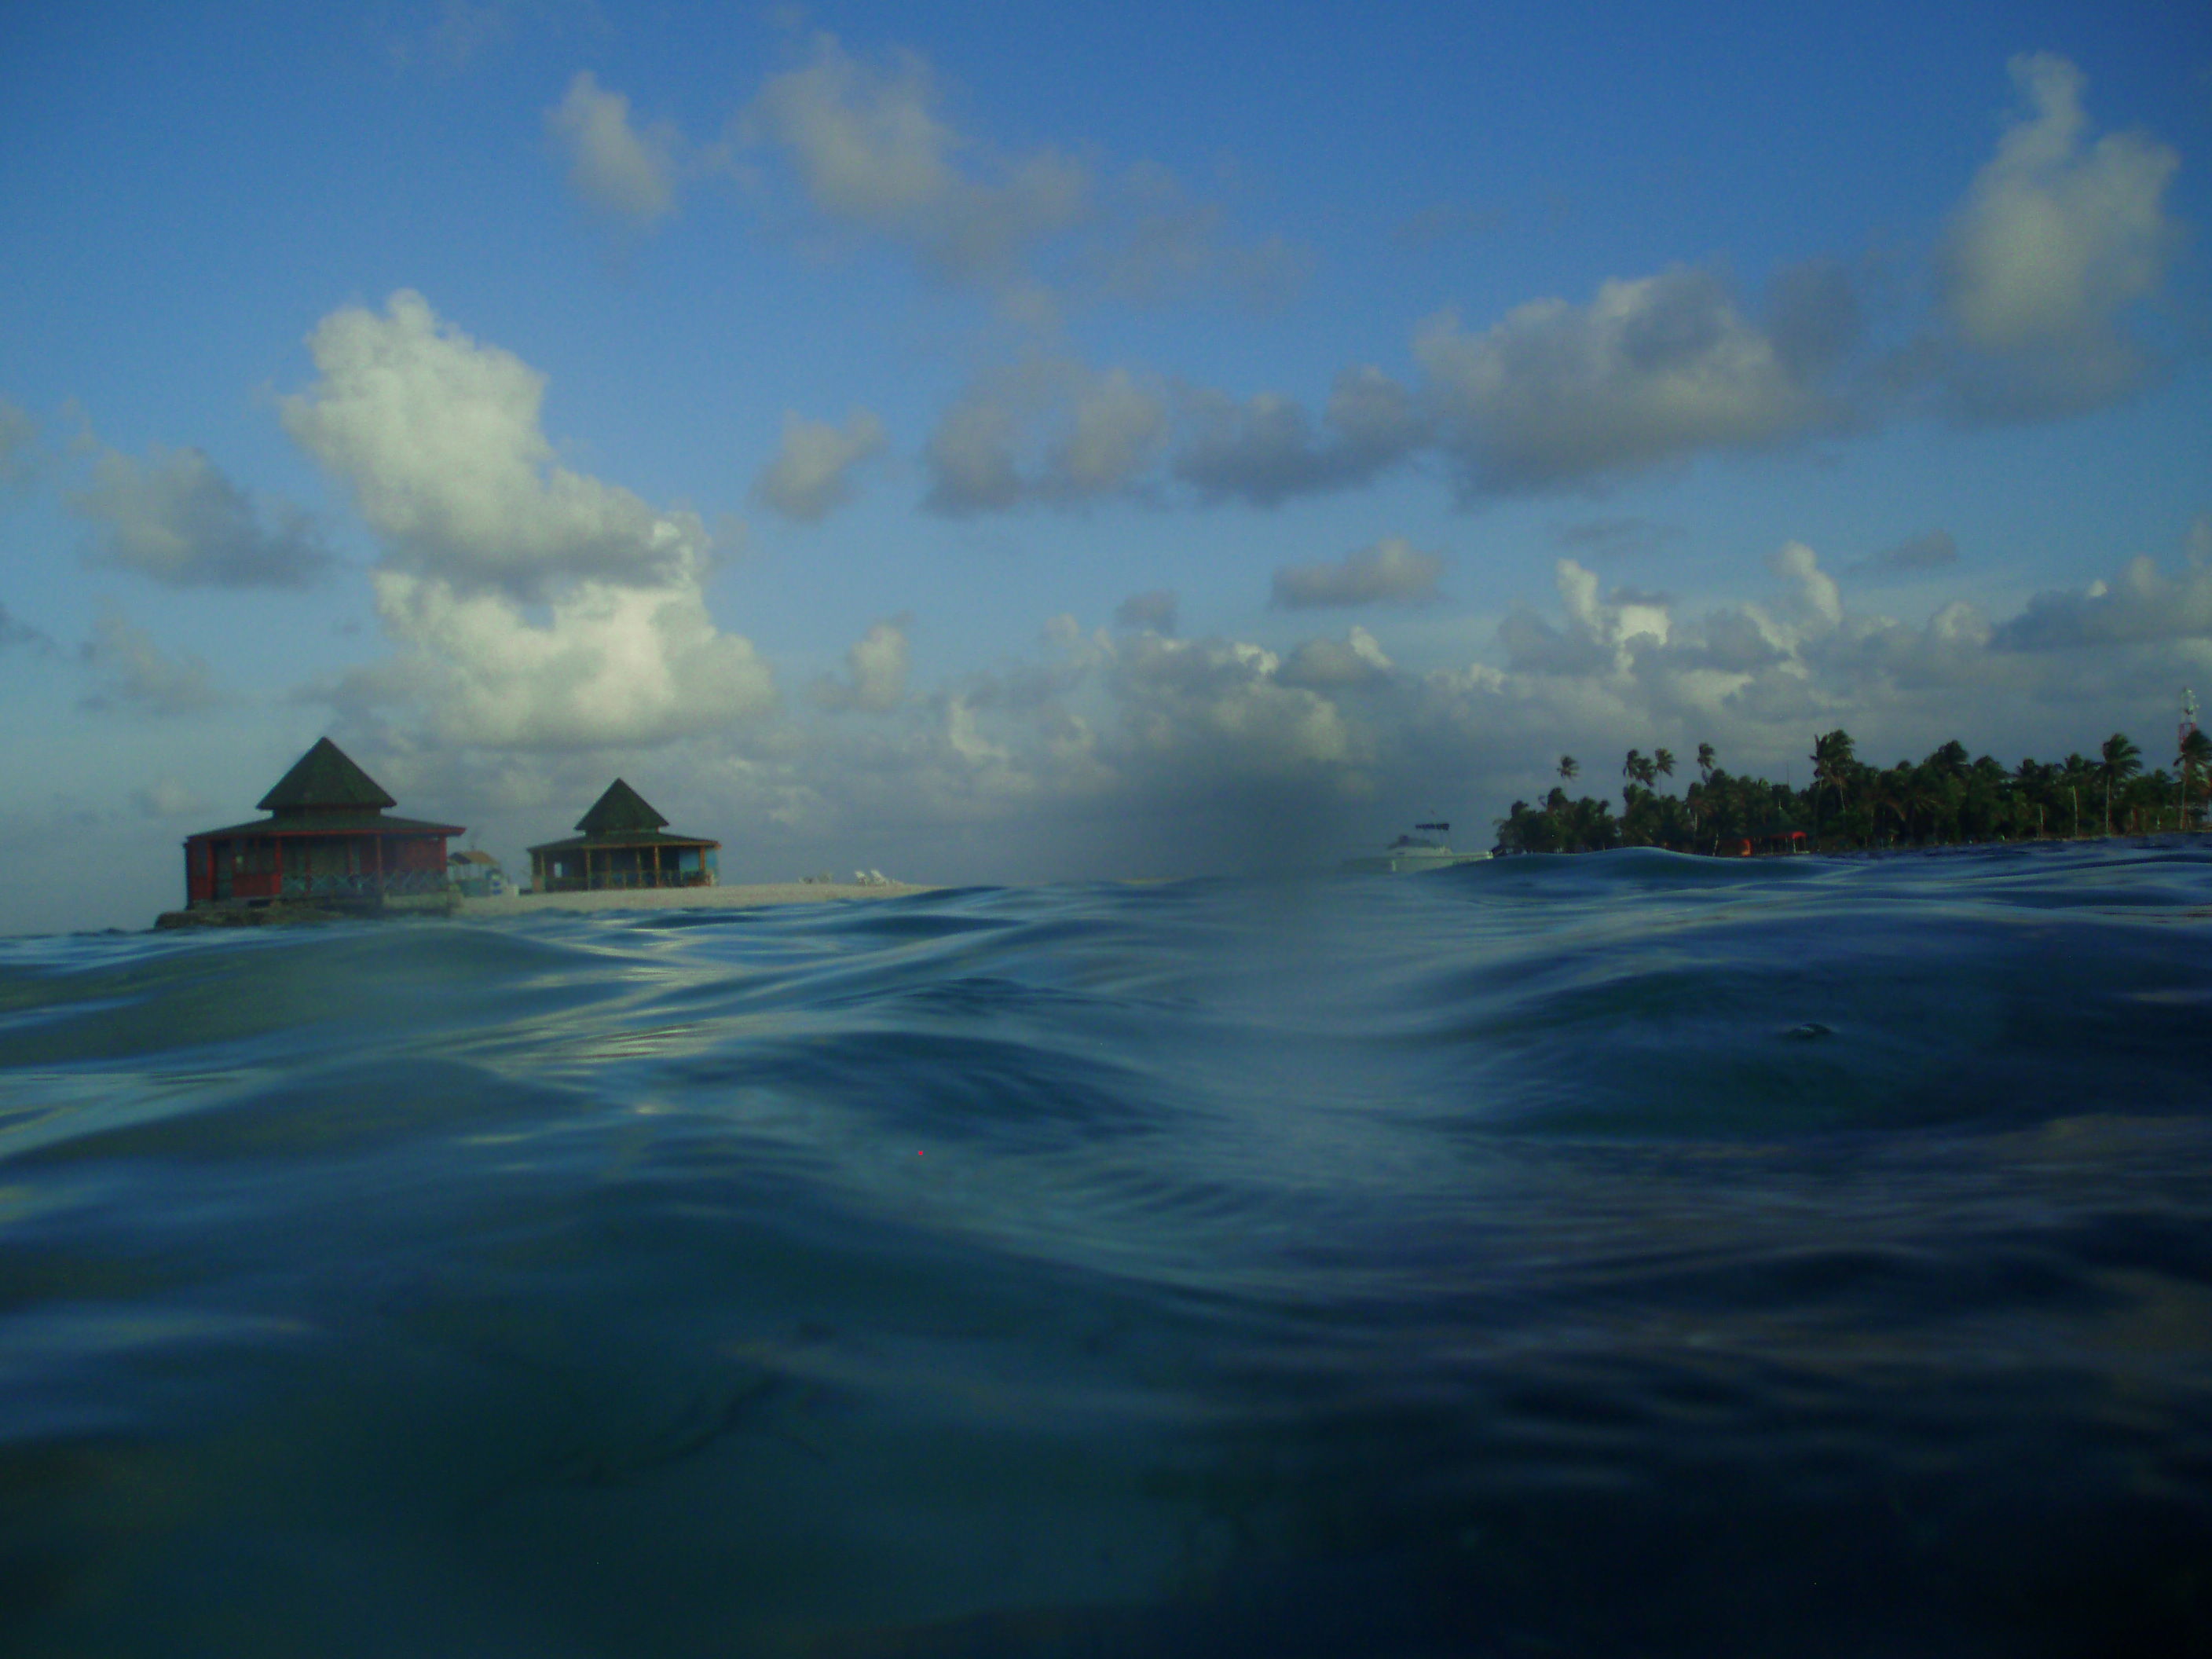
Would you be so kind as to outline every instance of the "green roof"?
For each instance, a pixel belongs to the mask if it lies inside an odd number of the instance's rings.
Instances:
[[[669,823],[620,778],[616,780],[574,828],[589,836],[632,836],[662,829]]]
[[[258,810],[277,812],[331,808],[367,809],[373,811],[394,805],[396,801],[325,736],[304,754],[258,805]]]

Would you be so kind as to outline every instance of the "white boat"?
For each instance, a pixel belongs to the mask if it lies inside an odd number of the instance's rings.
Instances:
[[[1447,832],[1449,823],[1426,823],[1415,826],[1419,833],[1401,836],[1380,854],[1347,860],[1342,866],[1346,871],[1370,873],[1409,873],[1440,869],[1489,860],[1490,852],[1457,853],[1440,841],[1428,839],[1425,832]]]

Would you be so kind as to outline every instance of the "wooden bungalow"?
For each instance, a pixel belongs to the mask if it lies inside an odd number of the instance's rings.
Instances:
[[[295,901],[317,908],[374,909],[442,906],[447,897],[447,838],[463,834],[463,826],[386,816],[396,801],[325,736],[300,759],[258,805],[269,817],[192,835],[184,842],[187,909],[265,907]]]
[[[532,891],[544,892],[716,885],[718,877],[718,841],[664,833],[668,821],[618,777],[575,827],[581,833],[571,838],[530,848]]]

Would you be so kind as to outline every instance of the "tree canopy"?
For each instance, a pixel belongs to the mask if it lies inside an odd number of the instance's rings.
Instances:
[[[1920,759],[1881,768],[1860,760],[1850,734],[1839,728],[1814,737],[1809,782],[1805,789],[1724,770],[1711,744],[1696,748],[1698,775],[1678,797],[1654,787],[1675,765],[1668,750],[1627,751],[1620,813],[1607,798],[1571,798],[1558,787],[1536,805],[1517,800],[1496,823],[1501,848],[1508,851],[1587,851],[1639,844],[1723,855],[1799,847],[1835,850],[2201,829],[2212,791],[2212,738],[2192,728],[2178,745],[2176,774],[2142,769],[2141,748],[2121,732],[2105,740],[2094,761],[2073,753],[2056,763],[2025,758],[2009,770],[1987,754],[1978,757],[1954,739]],[[1560,777],[1573,779],[1563,756]]]

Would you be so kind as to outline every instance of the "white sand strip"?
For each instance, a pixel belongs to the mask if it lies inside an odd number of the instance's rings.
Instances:
[[[890,898],[935,890],[932,886],[893,882],[881,884],[795,883],[700,887],[617,890],[502,895],[498,897],[461,897],[456,914],[464,917],[513,916],[549,911],[585,912],[617,909],[659,908],[729,908],[836,900]]]

